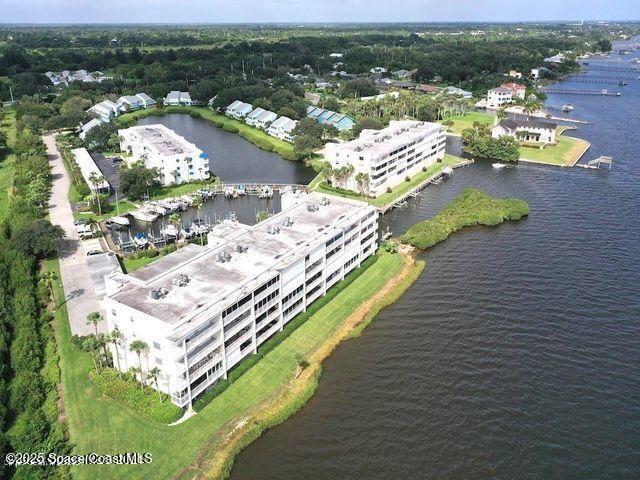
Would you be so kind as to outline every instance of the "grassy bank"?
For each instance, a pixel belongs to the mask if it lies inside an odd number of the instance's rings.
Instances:
[[[15,111],[8,109],[4,111],[4,117],[0,126],[0,130],[6,133],[8,149],[4,155],[0,157],[0,217],[2,217],[8,208],[13,182],[13,171],[14,173],[13,163],[15,159],[15,155],[11,152],[15,144],[17,132],[16,126]]]
[[[118,119],[122,123],[130,123],[152,115],[160,115],[174,113],[181,113],[208,120],[218,127],[231,133],[236,133],[259,148],[268,151],[273,151],[285,159],[290,160],[296,160],[292,144],[266,134],[265,132],[239,121],[218,113],[209,108],[201,107],[167,107],[160,109],[152,109],[140,110],[123,115]]]
[[[420,222],[411,227],[402,237],[402,241],[421,249],[426,249],[446,239],[453,233],[465,227],[477,225],[494,226],[502,223],[506,220],[519,220],[524,216],[528,215],[529,209],[528,204],[522,200],[509,198],[505,199],[496,199],[479,190],[469,188],[463,191],[459,196],[432,219]]]
[[[325,178],[317,176],[312,182],[314,189],[319,192],[342,197],[365,201],[374,206],[381,207],[395,203],[400,197],[432,176],[437,174],[446,166],[453,166],[463,161],[461,158],[446,154],[441,163],[436,163],[430,166],[424,171],[419,172],[412,177],[409,182],[403,182],[392,189],[391,192],[387,192],[375,198],[371,198],[352,192],[339,189],[335,189],[327,186],[322,183]]]
[[[557,134],[557,144],[552,146],[548,146],[543,149],[535,147],[521,146],[519,150],[520,156],[520,161],[560,166],[574,166],[591,145],[587,141],[573,137],[561,136],[561,132]]]
[[[78,350],[73,344],[61,286],[56,284],[56,296],[59,307],[56,312],[56,331],[60,347],[64,397],[71,439],[77,453],[92,452],[110,453],[128,451],[152,452],[153,456],[152,464],[133,466],[74,467],[73,474],[75,479],[186,478],[201,475],[215,467],[208,463],[218,451],[236,452],[238,443],[229,451],[229,440],[239,432],[238,425],[257,425],[266,428],[268,424],[255,423],[252,418],[267,407],[278,408],[277,420],[282,421],[304,403],[315,387],[315,383],[308,383],[293,405],[285,401],[302,356],[313,365],[304,371],[305,376],[314,371],[317,376],[320,368],[315,366],[315,355],[355,311],[361,310],[364,302],[370,301],[377,293],[387,287],[405,265],[402,255],[384,253],[380,259],[270,352],[258,363],[238,379],[193,418],[175,427],[170,427],[146,420],[118,401],[101,396],[95,386],[90,383],[87,373],[92,364],[90,355]],[[247,443],[253,437],[242,435]],[[286,411],[280,410],[278,406],[288,406]],[[56,264],[48,268],[58,268]]]
[[[464,115],[447,117],[442,121],[452,121],[454,125],[447,126],[447,133],[451,135],[461,136],[463,130],[469,128],[473,128],[474,122],[477,122],[489,125],[493,125],[494,117],[492,114],[483,112],[477,112],[470,112]]]

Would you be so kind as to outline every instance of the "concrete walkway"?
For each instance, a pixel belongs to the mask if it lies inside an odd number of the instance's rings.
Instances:
[[[71,180],[64,166],[63,161],[55,143],[54,134],[43,135],[43,140],[46,146],[53,180],[51,197],[49,206],[51,223],[62,226],[66,235],[60,250],[60,268],[72,334],[77,335],[87,335],[95,332],[94,326],[86,324],[86,318],[89,313],[95,311],[103,312],[99,301],[94,292],[90,275],[86,260],[86,253],[75,227],[72,210],[68,197],[68,192],[71,185]],[[99,331],[106,332],[106,322],[102,321],[98,326]]]

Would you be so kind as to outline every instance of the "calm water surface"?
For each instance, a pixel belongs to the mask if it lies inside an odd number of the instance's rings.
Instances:
[[[497,172],[483,162],[456,172],[451,180],[425,190],[416,206],[388,214],[381,222],[398,234],[417,221],[433,216],[465,187],[476,186],[496,196],[517,196],[530,202],[531,216],[523,221],[494,228],[474,228],[460,232],[421,257],[428,263],[424,274],[397,303],[381,312],[360,338],[342,344],[326,362],[318,391],[304,409],[280,426],[269,431],[239,456],[231,477],[238,480],[267,479],[624,479],[640,479],[640,207],[640,158],[637,141],[640,124],[640,80],[622,88],[623,97],[553,96],[549,104],[573,103],[573,117],[593,122],[572,133],[593,143],[584,160],[612,154],[615,162],[611,173],[525,165]]]
[[[209,121],[183,114],[167,114],[159,116],[150,116],[140,120],[137,125],[163,124],[196,145],[210,156],[210,170],[224,182],[231,183],[241,183],[239,182],[308,184],[315,175],[314,171],[307,167],[302,162],[284,161],[278,154],[261,150],[238,135],[228,132],[216,127]]]

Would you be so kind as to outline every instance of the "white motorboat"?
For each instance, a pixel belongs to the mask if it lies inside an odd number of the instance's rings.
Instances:
[[[573,111],[574,107],[570,104],[564,104],[563,106],[562,104],[561,110],[564,112],[569,112]]]
[[[185,239],[190,239],[194,237],[196,235],[194,231],[190,228],[186,226],[180,231],[180,236],[181,236]]]
[[[124,216],[115,216],[110,219],[110,221],[114,224],[115,224],[119,226],[123,226],[125,227],[130,225],[130,222],[128,218]]]
[[[133,242],[137,248],[145,248],[148,246],[149,242],[145,234],[142,233],[138,233],[137,235],[133,237]]]
[[[497,162],[492,164],[492,167],[496,169],[502,169],[506,167],[507,165],[503,163]]]
[[[173,238],[177,238],[180,232],[176,226],[172,224],[170,224],[166,226],[159,232],[162,234],[167,237]]]
[[[155,211],[142,207],[129,213],[134,218],[140,221],[148,222],[152,222],[157,219],[159,215]]]
[[[227,186],[225,190],[225,196],[232,198],[230,197],[236,198],[238,195],[238,193],[235,187],[233,186]]]
[[[158,202],[148,203],[148,208],[155,211],[156,212],[160,215],[165,215],[170,211],[165,207]]]
[[[262,199],[268,198],[272,198],[273,196],[273,189],[269,186],[267,185],[262,187],[259,191],[258,197]]]
[[[197,235],[203,235],[208,233],[209,231],[209,226],[202,220],[194,220],[191,226],[191,230]]]

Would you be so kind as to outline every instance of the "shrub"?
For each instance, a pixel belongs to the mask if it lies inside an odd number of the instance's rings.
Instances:
[[[508,220],[518,220],[529,214],[529,205],[522,200],[510,198],[506,199],[496,199],[481,191],[469,188],[463,191],[459,196],[432,219],[420,222],[412,226],[402,237],[403,241],[421,249],[426,249],[446,239],[452,233],[462,228],[475,225],[494,226]]]
[[[139,383],[126,376],[121,376],[118,371],[112,368],[103,368],[98,370],[92,370],[89,374],[90,381],[99,388],[102,394],[121,401],[145,418],[157,422],[165,424],[172,423],[181,417],[183,411],[171,402],[166,394],[158,392],[148,387],[141,388]]]
[[[239,128],[233,125],[228,124],[224,124],[222,128],[224,129],[222,130],[232,133],[239,133]]]

